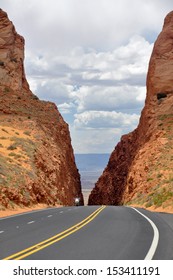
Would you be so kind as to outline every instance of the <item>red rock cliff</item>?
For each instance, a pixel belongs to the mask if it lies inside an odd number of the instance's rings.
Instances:
[[[0,9],[0,209],[7,208],[14,208],[16,205],[21,206],[23,205],[28,206],[39,203],[45,203],[49,205],[63,204],[64,205],[73,205],[75,196],[81,197],[81,203],[83,203],[83,198],[81,190],[80,176],[76,167],[68,126],[64,121],[57,108],[54,103],[41,101],[30,91],[25,75],[23,63],[24,55],[24,38],[17,34],[13,25],[9,20],[6,13]]]
[[[99,179],[89,198],[89,204],[104,204],[121,205],[125,203],[133,203],[148,207],[152,206],[157,207],[161,206],[170,208],[169,207],[173,206],[173,116],[173,12],[170,12],[165,19],[163,29],[155,43],[153,51],[151,56],[147,78],[147,94],[144,108],[142,112],[139,124],[137,129],[127,135],[122,136],[121,140],[115,148],[110,157],[109,162],[102,175]]]

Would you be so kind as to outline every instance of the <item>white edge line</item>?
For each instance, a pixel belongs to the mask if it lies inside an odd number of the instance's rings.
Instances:
[[[4,232],[5,231],[0,231],[0,234]]]
[[[148,252],[144,259],[145,260],[152,260],[153,257],[156,251],[158,245],[159,239],[159,233],[158,229],[152,220],[151,220],[146,216],[142,213],[133,207],[129,207],[131,208],[137,212],[146,219],[147,219],[147,220],[151,225],[153,229],[154,233],[154,237],[153,238],[152,243]]]

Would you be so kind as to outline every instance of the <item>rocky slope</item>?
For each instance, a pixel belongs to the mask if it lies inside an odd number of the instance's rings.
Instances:
[[[115,148],[111,155],[109,162],[102,175],[99,179],[89,198],[89,204],[104,204],[119,205],[131,203],[148,207],[154,207],[156,208],[161,206],[166,209],[173,207],[173,12],[170,12],[165,19],[163,29],[155,43],[153,51],[151,56],[147,78],[147,94],[144,108],[142,112],[139,124],[137,129],[127,135],[122,136],[121,140]]]
[[[58,204],[69,205],[74,205],[74,197],[80,196],[83,204],[83,198],[81,190],[80,176],[76,167],[68,126],[64,121],[57,108],[54,103],[41,101],[30,91],[25,75],[23,63],[24,57],[24,38],[17,34],[13,25],[9,20],[6,13],[0,9],[0,209],[13,208],[17,205],[21,207],[35,205],[38,203],[44,203],[48,205],[54,205]]]

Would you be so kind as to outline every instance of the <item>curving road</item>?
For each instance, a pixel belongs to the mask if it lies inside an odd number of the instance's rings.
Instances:
[[[50,208],[0,219],[0,259],[28,259],[37,260],[41,259],[56,260],[60,259],[63,260],[68,259],[72,260],[83,259],[89,260],[93,259],[97,260],[101,259],[106,260],[129,260],[158,259],[162,260],[167,259],[173,259],[173,214],[153,213],[143,209],[126,207],[104,206],[86,206],[84,207],[74,207]]]

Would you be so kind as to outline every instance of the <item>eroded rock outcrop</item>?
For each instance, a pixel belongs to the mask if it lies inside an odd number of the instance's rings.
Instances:
[[[161,206],[169,208],[173,206],[173,12],[170,12],[165,19],[163,29],[155,43],[153,51],[151,56],[147,78],[147,94],[144,108],[142,112],[139,124],[137,129],[127,135],[122,136],[121,140],[115,148],[110,158],[109,162],[102,175],[99,179],[89,198],[89,204],[104,204],[121,205],[125,203],[132,203],[148,207],[152,206],[157,207]]]
[[[64,121],[57,108],[54,103],[41,101],[30,91],[25,75],[23,63],[24,55],[24,38],[17,34],[13,25],[9,20],[6,13],[0,9],[0,208],[12,208],[16,206],[28,206],[39,203],[44,203],[48,205],[54,205],[58,204],[69,205],[73,205],[75,196],[81,197],[81,203],[83,203],[83,198],[81,190],[80,176],[76,167],[68,126]]]

